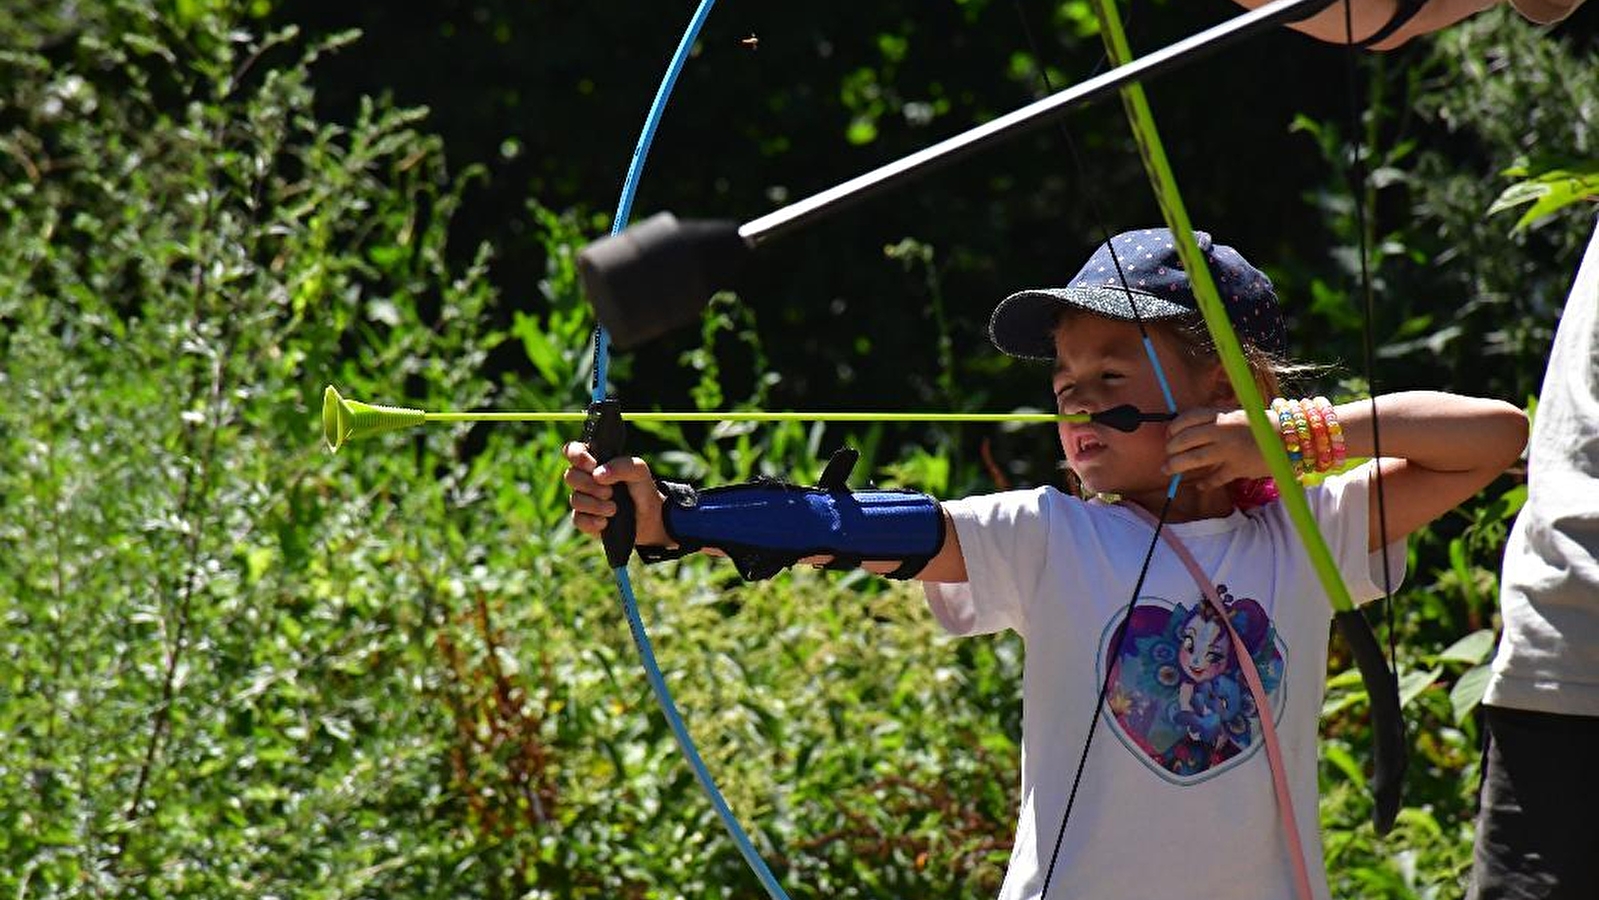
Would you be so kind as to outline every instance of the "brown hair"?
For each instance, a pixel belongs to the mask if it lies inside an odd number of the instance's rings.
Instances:
[[[1257,387],[1263,397],[1270,398],[1281,395],[1284,383],[1313,375],[1320,370],[1317,366],[1293,362],[1262,350],[1250,343],[1241,341],[1241,346]],[[1172,337],[1188,362],[1198,365],[1220,364],[1220,354],[1202,316],[1197,313],[1184,317],[1147,323],[1146,328],[1164,331]]]

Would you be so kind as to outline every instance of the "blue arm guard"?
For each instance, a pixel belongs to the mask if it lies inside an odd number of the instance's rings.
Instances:
[[[765,579],[808,556],[833,556],[826,568],[849,569],[868,561],[897,561],[901,565],[886,577],[903,579],[915,576],[941,548],[945,537],[945,521],[940,505],[929,495],[909,490],[850,490],[842,484],[857,455],[851,449],[834,456],[815,489],[771,479],[703,490],[664,481],[661,486],[668,499],[663,512],[665,528],[678,547],[668,551],[640,546],[640,556],[648,562],[675,557],[711,546],[726,552],[746,580]]]

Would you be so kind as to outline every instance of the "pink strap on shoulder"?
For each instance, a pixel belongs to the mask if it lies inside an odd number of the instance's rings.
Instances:
[[[1288,845],[1295,876],[1297,893],[1301,900],[1313,900],[1310,878],[1290,792],[1270,704],[1251,654],[1233,625],[1226,609],[1212,582],[1184,544],[1171,530],[1161,527],[1155,517],[1146,510],[1133,504],[1123,504],[1124,508],[1129,509],[1159,531],[1161,537],[1177,555],[1226,629],[1259,715],[1284,837]]]

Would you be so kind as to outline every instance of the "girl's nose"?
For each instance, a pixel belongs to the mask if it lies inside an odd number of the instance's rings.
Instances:
[[[1080,389],[1073,392],[1073,396],[1061,404],[1061,412],[1071,414],[1079,414],[1083,413],[1092,414],[1102,411],[1103,405],[1100,398],[1092,392]]]

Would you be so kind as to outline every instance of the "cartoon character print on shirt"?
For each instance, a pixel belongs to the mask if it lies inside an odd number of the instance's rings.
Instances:
[[[1181,783],[1203,781],[1248,758],[1261,742],[1259,711],[1238,663],[1240,649],[1252,657],[1276,716],[1281,711],[1284,652],[1268,615],[1256,599],[1235,598],[1220,584],[1217,591],[1244,648],[1234,647],[1226,628],[1202,597],[1189,604],[1142,597],[1127,622],[1128,632],[1118,661],[1106,659],[1117,644],[1114,633],[1105,635],[1101,662],[1112,662],[1112,678],[1106,706],[1124,743],[1166,778]]]

